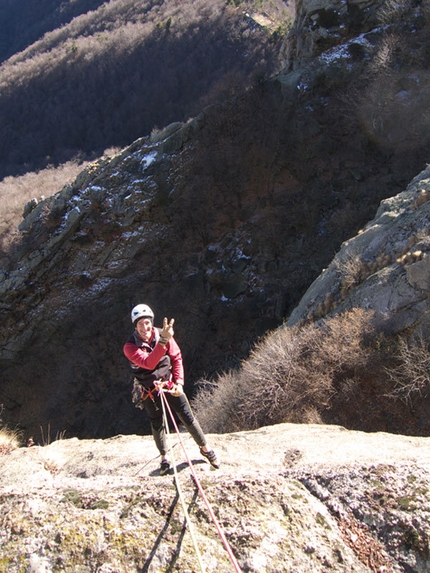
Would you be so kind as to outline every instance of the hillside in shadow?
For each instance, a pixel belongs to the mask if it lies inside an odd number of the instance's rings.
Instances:
[[[71,2],[65,2],[61,0],[40,0],[36,3],[32,0],[0,0],[0,63],[16,53],[21,51],[38,40],[46,33],[65,25],[75,17],[86,13],[91,10],[95,10],[103,4],[105,0],[75,0]]]
[[[179,4],[174,1],[136,3],[129,0],[120,0],[99,6],[99,2],[73,3],[73,10],[58,3],[45,2],[33,28],[35,37],[48,30],[45,35],[4,62],[0,70],[0,178],[42,168],[49,164],[62,163],[76,157],[95,157],[111,146],[124,146],[141,136],[175,121],[183,121],[199,112],[204,106],[222,100],[236,90],[244,90],[263,77],[269,76],[279,68],[279,51],[286,25],[289,21],[287,5],[281,0],[264,3],[266,25],[260,25],[254,17],[261,2],[240,3],[239,7],[220,0],[208,4],[202,0]],[[9,30],[18,36],[16,49],[34,39],[30,32],[20,34],[20,25],[35,18],[30,4],[23,3],[20,23],[14,27],[16,6],[8,5],[7,15],[12,23]],[[58,22],[62,26],[53,29]]]

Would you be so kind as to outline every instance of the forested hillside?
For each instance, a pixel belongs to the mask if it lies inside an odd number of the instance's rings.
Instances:
[[[44,34],[68,23],[73,18],[89,11],[94,10],[104,3],[104,0],[74,0],[70,1],[58,0],[21,0],[1,0],[0,5],[0,63],[14,54],[23,50],[36,41]]]
[[[286,28],[292,21],[292,9],[282,0],[240,2],[221,0],[207,1],[145,0],[114,0],[103,3],[98,0],[83,0],[74,2],[44,1],[35,3],[30,1],[14,2],[3,0],[0,4],[1,22],[0,26],[1,54],[5,60],[0,69],[0,178],[24,173],[73,159],[100,156],[107,147],[127,145],[137,138],[172,122],[185,120],[194,115],[207,105],[219,101],[273,73],[279,65],[279,52]]]

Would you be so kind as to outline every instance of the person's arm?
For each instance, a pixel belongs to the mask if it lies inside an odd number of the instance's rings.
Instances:
[[[127,342],[123,347],[123,351],[128,360],[137,366],[149,370],[154,370],[162,357],[166,354],[167,347],[157,343],[152,352],[148,352],[144,349],[141,349],[131,342]]]
[[[160,332],[159,344],[166,347],[166,349],[171,361],[172,371],[171,378],[175,385],[179,385],[183,389],[184,381],[184,374],[182,356],[180,348],[174,339],[174,331],[173,327],[176,320],[172,318],[169,322],[166,316],[163,320],[163,326]]]
[[[180,384],[182,387],[184,384],[184,374],[182,354],[180,349],[174,338],[171,338],[166,346],[167,352],[171,360],[172,370],[172,379],[175,384]]]

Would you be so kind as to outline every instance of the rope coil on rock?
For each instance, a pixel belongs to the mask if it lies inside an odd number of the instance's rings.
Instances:
[[[170,439],[166,409],[167,409],[173,424],[180,443],[184,452],[191,471],[192,477],[205,504],[224,546],[235,569],[236,573],[242,573],[242,572],[225,535],[218,521],[202,487],[190,458],[189,457],[184,444],[177,424],[167,400],[164,394],[165,390],[159,388],[163,410],[164,422],[166,426],[166,430],[169,441]],[[175,463],[174,464],[174,475],[178,493],[180,492],[180,486]],[[182,503],[187,521],[188,522],[189,517],[184,504]],[[200,566],[203,567],[203,565],[199,559]],[[198,557],[200,555],[197,548]],[[182,494],[180,494],[182,502]],[[190,526],[190,533],[192,529]],[[172,454],[172,460],[174,459]]]

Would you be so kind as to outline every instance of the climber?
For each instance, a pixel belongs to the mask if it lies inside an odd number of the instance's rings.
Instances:
[[[139,304],[131,310],[131,319],[135,329],[132,335],[123,347],[123,352],[128,359],[134,377],[133,396],[133,401],[137,407],[145,410],[150,420],[153,438],[161,456],[160,475],[164,475],[170,472],[170,463],[167,457],[167,444],[163,418],[160,391],[163,391],[168,403],[200,448],[201,455],[205,457],[214,468],[218,468],[219,464],[215,452],[208,447],[206,438],[197,419],[193,415],[190,405],[183,389],[184,383],[184,374],[181,350],[173,337],[174,333],[173,327],[175,319],[164,318],[162,329],[153,327],[154,314],[150,307],[145,304]]]

